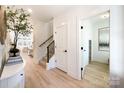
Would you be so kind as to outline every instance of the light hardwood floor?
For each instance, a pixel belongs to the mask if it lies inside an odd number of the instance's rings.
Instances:
[[[32,58],[28,56],[25,54],[21,55],[25,58],[23,59],[26,59],[25,74],[25,87],[28,88],[88,88],[92,87],[90,88],[99,87],[104,87],[102,86],[96,85],[89,82],[85,80],[76,80],[69,76],[64,72],[56,68],[48,71],[46,70],[45,69],[43,65],[42,64],[38,65],[39,64],[34,64]]]
[[[90,64],[89,64],[85,67],[84,76],[83,76],[85,80],[86,80],[95,84],[106,87],[109,87],[109,65],[104,63],[96,62],[90,62]]]

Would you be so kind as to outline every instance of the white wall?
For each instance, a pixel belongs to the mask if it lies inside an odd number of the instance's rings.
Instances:
[[[111,84],[110,82],[111,87],[124,87],[124,6],[114,6],[111,8],[110,15],[111,15],[110,18],[110,29],[111,27],[110,32],[110,76]]]
[[[2,61],[3,57],[4,49],[5,46],[3,44],[2,46],[0,42],[0,69],[1,71]]]
[[[39,45],[49,38],[52,34],[53,33],[52,22],[52,21],[46,23],[39,20],[33,20],[34,32],[33,31],[34,37],[33,41],[34,39],[33,46],[34,44],[33,48],[34,54],[33,52],[34,58],[34,62],[38,64],[39,63],[39,59],[40,61],[45,55],[46,57],[46,52],[47,48],[46,48],[49,42],[44,45],[40,47],[39,46]]]
[[[74,9],[71,11],[60,16],[54,17],[54,27],[57,24],[62,24],[60,23],[64,22],[64,20],[68,21],[68,75],[69,75],[76,79],[81,79],[81,65],[82,61],[81,56],[82,53],[81,48],[81,36],[80,36],[81,34],[79,24],[80,19],[82,18],[86,18],[94,15],[100,13],[104,12],[110,9],[109,8],[108,6],[81,6],[83,7],[79,6],[78,8]]]
[[[92,28],[93,34],[92,38],[93,36],[92,41],[92,61],[95,61],[104,63],[108,63],[109,53],[109,51],[99,51],[98,48],[98,29],[100,28],[109,27],[109,19],[99,19],[99,20],[92,22]]]
[[[10,40],[9,33],[7,33],[6,40],[5,39],[5,44],[3,45],[2,46],[0,42],[0,71],[1,69],[2,62],[6,61],[8,58],[9,57],[9,53],[8,53],[10,49]],[[5,58],[7,59],[3,60],[5,56]]]

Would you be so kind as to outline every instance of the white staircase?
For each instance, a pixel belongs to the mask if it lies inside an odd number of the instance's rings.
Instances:
[[[52,41],[47,47],[47,52],[46,56],[42,57],[42,58],[39,63],[47,70],[49,70],[56,67],[56,63],[54,53],[55,52],[54,41]]]
[[[52,69],[50,68],[55,68],[55,64],[56,65],[54,61],[56,60],[54,60],[54,56],[50,51],[49,54],[50,58],[51,57],[48,64],[47,59],[47,55],[42,58],[39,63],[41,64],[39,65],[43,65],[41,66],[47,70]],[[53,55],[53,56],[52,57],[52,55]]]

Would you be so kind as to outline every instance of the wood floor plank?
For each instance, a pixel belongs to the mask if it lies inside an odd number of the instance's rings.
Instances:
[[[105,87],[103,86],[98,86],[100,85],[93,84],[90,82],[86,80],[78,80],[74,79],[68,75],[64,72],[56,68],[52,69],[47,71],[43,66],[42,64],[38,65],[39,64],[34,64],[33,59],[29,56],[27,56],[27,55],[23,53],[22,55],[25,60],[26,60],[25,73],[25,88],[90,88],[101,87]]]
[[[84,75],[84,79],[90,81],[92,83],[97,84],[104,87],[109,87],[109,65],[104,63],[94,62],[92,62],[85,67]]]

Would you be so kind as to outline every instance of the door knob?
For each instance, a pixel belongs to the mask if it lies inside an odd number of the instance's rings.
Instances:
[[[23,76],[23,74],[20,74],[20,76]]]
[[[67,52],[67,50],[64,50],[64,52]]]

